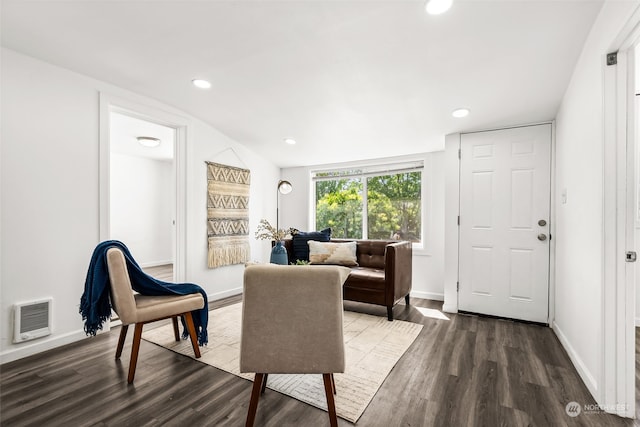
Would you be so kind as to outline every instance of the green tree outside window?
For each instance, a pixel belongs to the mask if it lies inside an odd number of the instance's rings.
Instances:
[[[421,242],[421,193],[422,175],[421,171],[412,171],[379,175],[341,178],[330,172],[318,176],[329,177],[336,176],[336,179],[316,180],[316,229],[331,227],[332,237],[357,239],[365,237],[371,239],[395,239]],[[365,204],[363,200],[364,180],[366,180],[367,196],[367,232],[363,234],[363,211]],[[352,176],[354,171],[347,171]]]

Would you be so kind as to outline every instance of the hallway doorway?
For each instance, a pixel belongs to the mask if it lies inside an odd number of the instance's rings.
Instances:
[[[136,260],[143,269],[161,266],[169,266],[173,271],[176,239],[175,233],[176,201],[175,168],[175,151],[176,129],[167,126],[138,118],[122,112],[111,111],[110,116],[110,131],[109,186],[110,190],[109,225],[109,238],[122,241],[128,246]],[[172,276],[168,280],[176,279]]]
[[[186,118],[153,106],[102,93],[100,100],[100,240],[119,239],[128,245],[137,261],[144,267],[166,265],[171,267],[171,282],[186,282],[186,157],[187,135],[192,123]]]

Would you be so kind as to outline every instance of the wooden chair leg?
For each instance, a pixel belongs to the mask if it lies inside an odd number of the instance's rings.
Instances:
[[[257,407],[261,392],[262,383],[263,383],[265,374],[256,373],[253,384],[251,398],[248,412],[245,427],[253,427],[257,410]]]
[[[410,296],[408,293],[405,297],[405,302],[407,306],[410,305]]]
[[[197,335],[194,324],[191,312],[187,312],[182,315],[184,316],[191,341],[194,352],[196,358],[200,358],[201,354],[199,349]]]
[[[174,333],[175,341],[180,341],[180,336],[178,324],[178,316],[173,316],[172,319]]]
[[[337,395],[337,388],[336,388],[334,375],[333,373],[329,375],[331,375],[331,379],[332,387],[334,395]]]
[[[118,359],[121,357],[122,352],[127,333],[129,325],[122,325],[121,328],[118,344],[117,346],[115,358]]]
[[[135,325],[131,356],[130,361],[128,377],[128,383],[130,384],[133,382],[135,374],[138,356],[142,333],[143,323],[136,323]]]
[[[387,306],[387,311],[388,321],[393,321],[393,306]]]
[[[332,388],[332,383],[331,374],[323,374],[323,378],[327,403],[330,422],[331,427],[337,427],[338,425],[335,404],[334,396]]]
[[[261,394],[264,394],[266,389],[267,382],[268,376],[268,374],[264,374],[264,377],[261,388]]]

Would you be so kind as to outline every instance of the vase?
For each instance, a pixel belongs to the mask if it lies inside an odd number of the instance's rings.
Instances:
[[[277,240],[271,251],[270,263],[284,265],[288,265],[288,260],[287,251],[282,242]]]

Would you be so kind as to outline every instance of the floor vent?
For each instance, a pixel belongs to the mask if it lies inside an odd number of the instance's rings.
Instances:
[[[14,335],[13,342],[18,343],[46,336],[51,334],[51,323],[52,315],[51,310],[52,302],[52,298],[48,298],[40,300],[17,304],[14,305]]]

